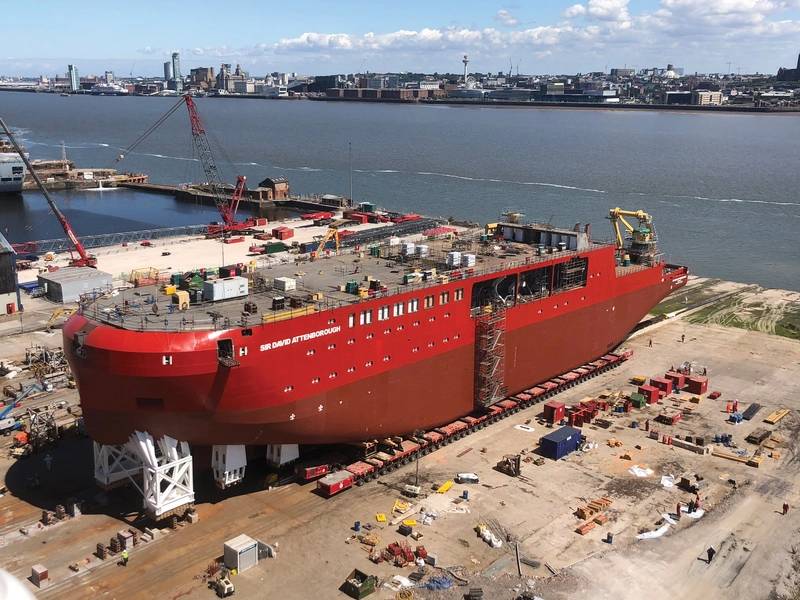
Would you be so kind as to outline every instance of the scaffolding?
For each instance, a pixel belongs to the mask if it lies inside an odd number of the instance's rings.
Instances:
[[[59,436],[59,430],[55,418],[55,410],[50,407],[45,407],[36,409],[28,409],[29,426],[28,437],[29,442],[34,451],[38,451],[45,447],[56,443]]]
[[[476,319],[476,367],[475,400],[476,405],[480,407],[486,407],[506,397],[507,391],[505,384],[505,344],[506,322],[506,308],[503,302],[496,302],[481,308]]]

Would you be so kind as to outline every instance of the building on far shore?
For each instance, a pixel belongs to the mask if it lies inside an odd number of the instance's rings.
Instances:
[[[692,104],[700,106],[721,106],[723,98],[721,91],[697,90],[692,91]]]
[[[800,81],[800,53],[798,56],[797,65],[795,69],[787,68],[779,68],[777,75],[777,81]]]

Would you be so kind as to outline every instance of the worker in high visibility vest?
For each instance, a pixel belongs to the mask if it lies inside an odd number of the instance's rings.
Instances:
[[[126,567],[128,563],[129,557],[128,552],[127,550],[123,550],[121,554],[122,561],[122,565]]]

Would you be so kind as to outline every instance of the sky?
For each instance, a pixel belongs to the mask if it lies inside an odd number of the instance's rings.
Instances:
[[[13,2],[13,11],[5,11],[0,74],[30,76],[64,74],[67,63],[74,63],[83,76],[112,70],[119,75],[162,75],[162,63],[179,50],[184,74],[194,66],[219,66],[220,62],[237,63],[257,77],[273,71],[318,74],[391,71],[460,72],[462,55],[469,55],[470,71],[489,72],[512,69],[529,74],[561,74],[607,70],[613,67],[663,67],[671,63],[693,73],[729,71],[773,73],[781,66],[795,66],[800,48],[800,0],[510,0],[502,3],[489,0],[292,0],[288,2],[241,0],[179,2],[175,0],[116,2],[102,0]]]

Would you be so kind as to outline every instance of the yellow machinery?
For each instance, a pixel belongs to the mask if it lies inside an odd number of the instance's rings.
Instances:
[[[67,308],[63,307],[57,309],[53,311],[49,319],[46,324],[47,330],[50,330],[57,320],[61,317],[67,318],[76,312],[77,308]]]
[[[647,213],[641,210],[637,211],[624,210],[618,207],[609,210],[609,218],[612,222],[615,234],[617,248],[621,251],[624,247],[624,240],[620,227],[620,223],[624,226],[627,231],[631,233],[634,244],[651,244],[655,240],[652,222],[652,217]],[[632,217],[638,219],[638,227],[634,227],[625,217]]]
[[[335,249],[338,254],[340,247],[340,238],[338,228],[334,226],[330,226],[325,235],[321,239],[317,248],[316,253],[318,256],[322,254],[326,248],[327,243],[331,240],[335,240]]]
[[[172,303],[178,305],[179,310],[183,311],[189,309],[190,299],[188,291],[184,290],[176,290],[172,295]]]

